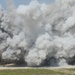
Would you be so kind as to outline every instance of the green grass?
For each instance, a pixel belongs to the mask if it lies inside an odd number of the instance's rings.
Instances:
[[[0,75],[75,75],[75,69],[55,69],[51,70],[47,69],[17,69],[13,70],[0,70]]]
[[[52,70],[42,69],[18,69],[16,70],[0,70],[0,75],[64,75],[64,73]]]
[[[75,68],[70,68],[72,69],[67,69],[70,71],[75,71]]]

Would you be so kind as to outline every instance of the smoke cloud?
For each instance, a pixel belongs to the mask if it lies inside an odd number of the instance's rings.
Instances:
[[[74,4],[75,0],[57,0],[52,4],[43,4],[37,3],[39,2],[35,0],[31,1],[29,5],[19,5],[17,9],[14,6],[12,2],[12,0],[8,0],[7,3],[8,7],[8,11],[4,11],[2,7],[0,5],[0,59],[5,61],[5,63],[18,63],[24,63],[28,66],[59,66],[70,65],[74,65],[75,63],[75,10],[75,6]]]

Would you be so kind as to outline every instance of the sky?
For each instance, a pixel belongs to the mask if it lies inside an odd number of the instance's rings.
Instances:
[[[16,7],[20,6],[18,5],[26,4],[26,5],[30,3],[31,0],[13,0]],[[54,2],[54,0],[37,0],[41,3],[45,3],[48,4]],[[4,9],[7,9],[6,2],[6,0],[0,0],[0,4],[2,5]]]

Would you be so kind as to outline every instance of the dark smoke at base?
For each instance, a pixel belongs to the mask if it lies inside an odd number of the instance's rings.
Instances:
[[[75,63],[75,10],[75,6],[74,4],[75,0],[56,0],[55,3],[49,5],[45,4],[41,4],[37,2],[39,1],[33,0],[35,1],[31,1],[29,5],[20,5],[16,10],[11,0],[8,0],[7,5],[8,3],[8,11],[4,11],[2,7],[0,5],[0,62],[5,64],[8,63],[15,63],[19,65],[23,64],[26,66],[62,66],[74,65]]]

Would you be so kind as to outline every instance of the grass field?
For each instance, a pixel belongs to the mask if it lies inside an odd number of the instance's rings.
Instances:
[[[56,70],[52,69],[54,70],[44,69],[17,69],[13,70],[0,70],[0,75],[75,75],[75,69],[54,69]]]

